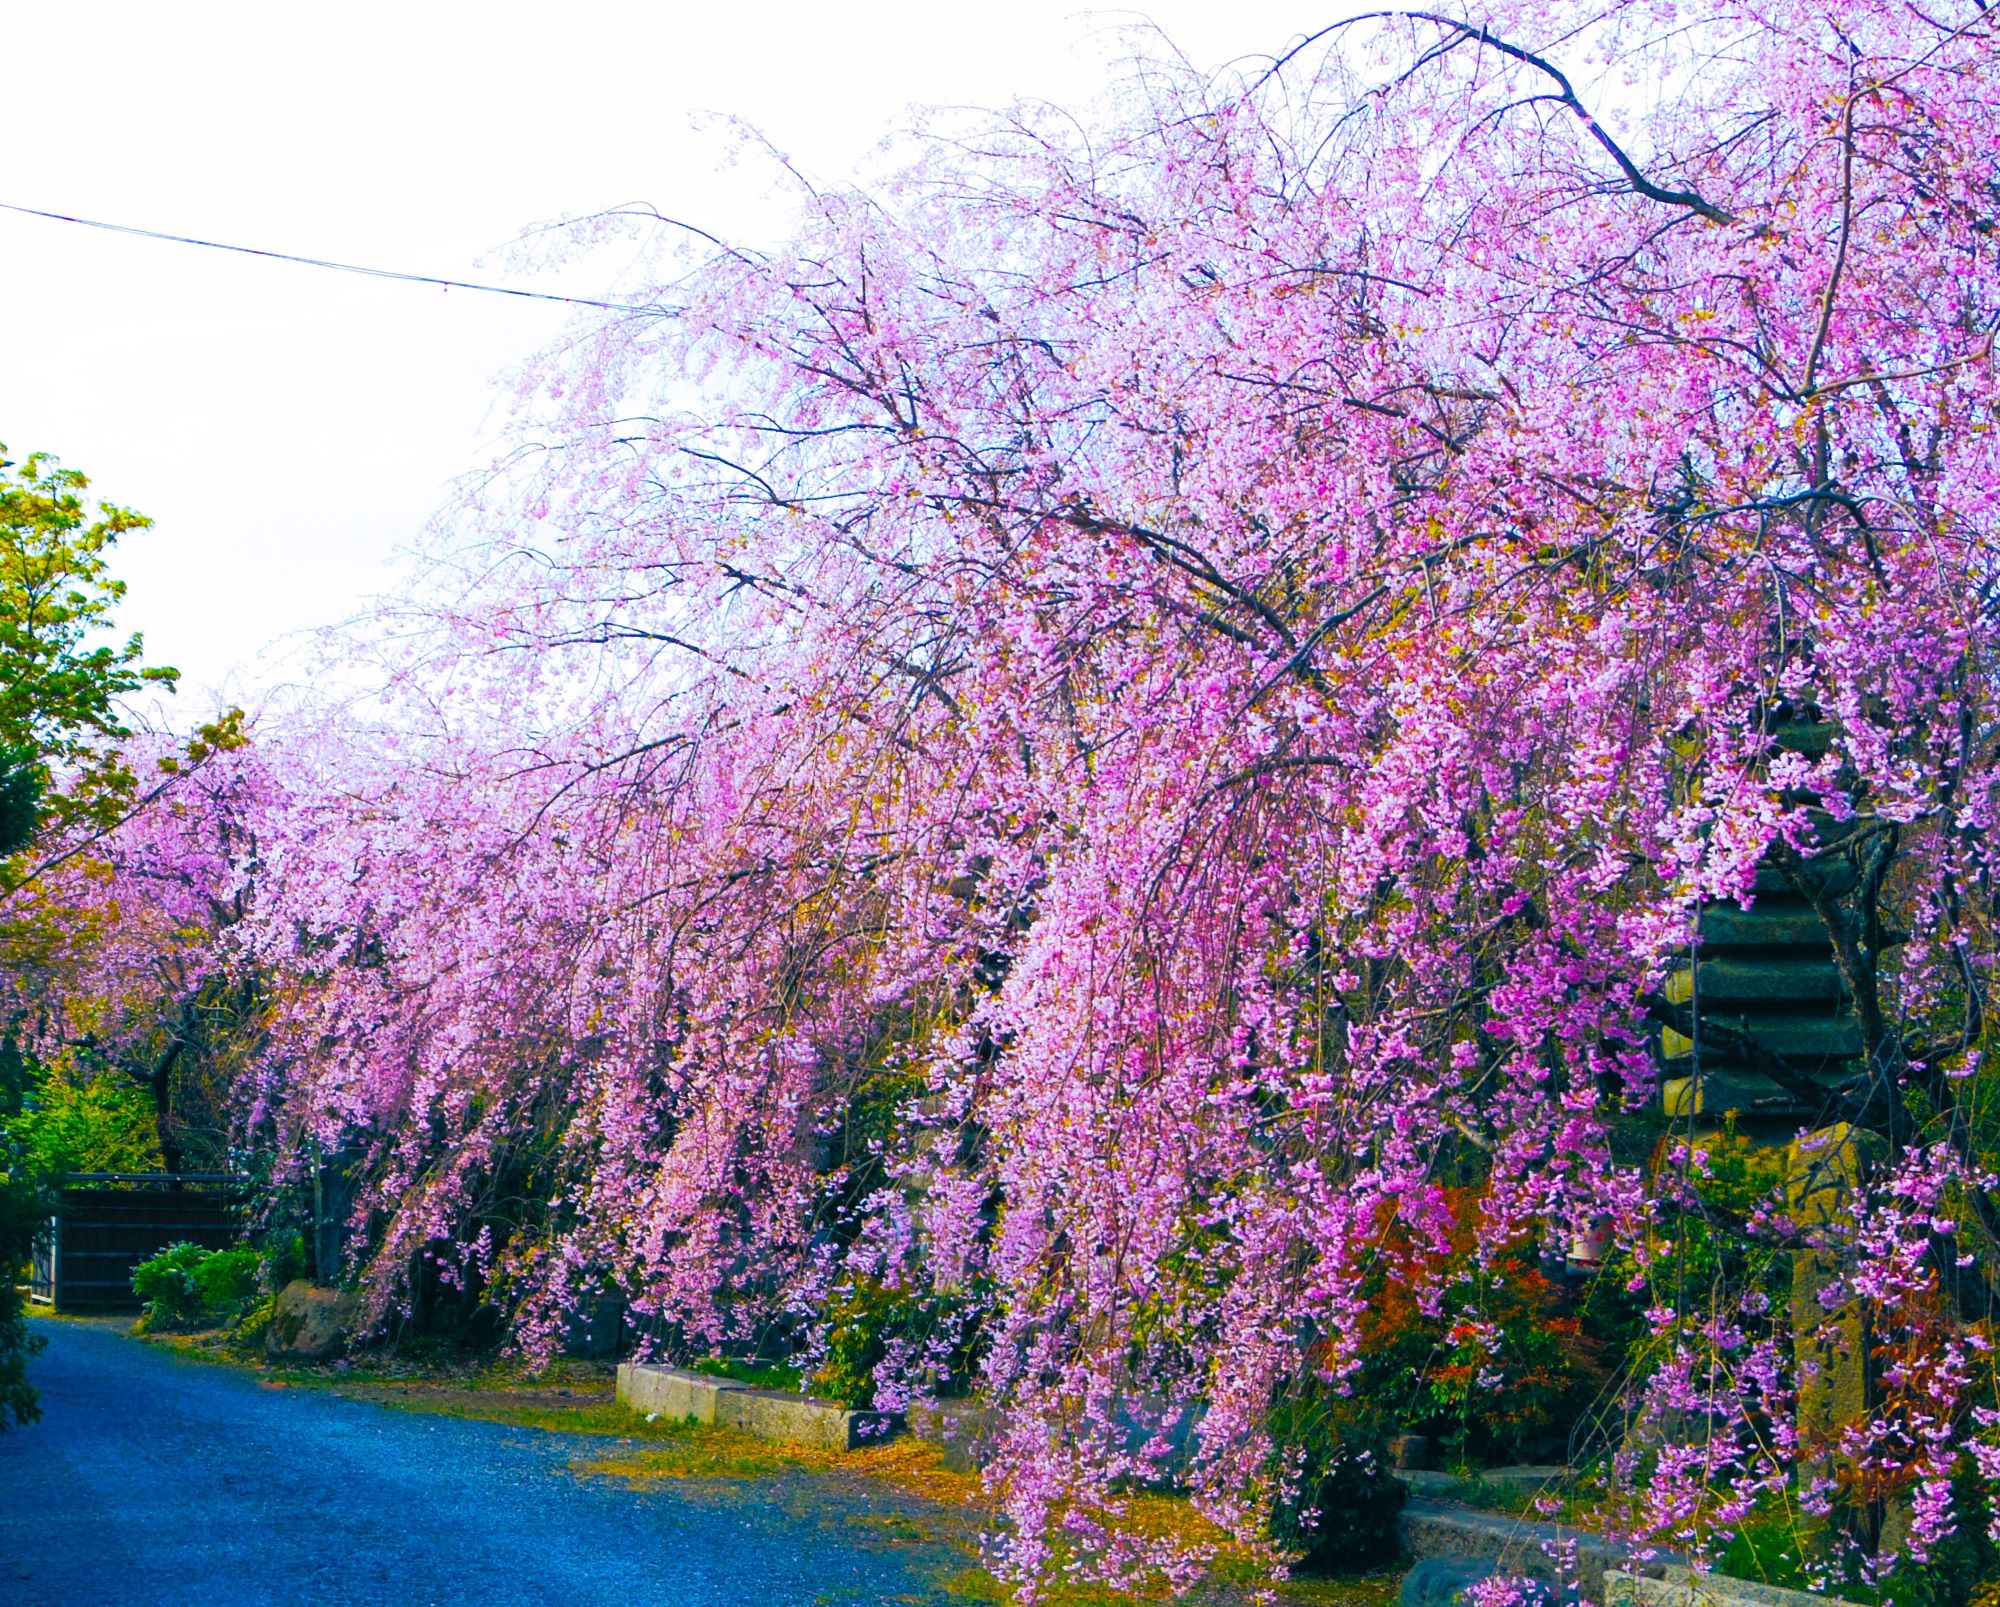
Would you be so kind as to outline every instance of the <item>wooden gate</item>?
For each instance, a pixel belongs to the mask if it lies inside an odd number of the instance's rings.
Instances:
[[[211,1250],[234,1246],[242,1237],[241,1180],[217,1173],[166,1177],[162,1174],[73,1174],[58,1195],[58,1206],[34,1248],[30,1297],[61,1312],[117,1312],[140,1308],[130,1282],[134,1266],[176,1243],[191,1242]]]

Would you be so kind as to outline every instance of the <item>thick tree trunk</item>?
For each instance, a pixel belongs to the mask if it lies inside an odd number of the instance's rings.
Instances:
[[[156,1132],[164,1172],[177,1176],[182,1170],[182,1151],[175,1134],[171,1111],[171,1076],[173,1068],[185,1046],[185,1040],[176,1038],[153,1068],[147,1083],[153,1101]]]

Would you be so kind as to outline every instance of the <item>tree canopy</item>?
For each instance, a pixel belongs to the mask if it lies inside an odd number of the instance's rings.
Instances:
[[[1981,5],[1782,1],[1678,16],[1653,3],[1372,13],[1258,67],[1212,79],[1155,55],[1096,121],[1034,106],[937,127],[871,192],[808,190],[795,238],[755,252],[623,213],[577,227],[638,232],[651,254],[642,307],[580,323],[529,382],[518,448],[441,537],[429,581],[343,650],[383,666],[375,699],[292,710],[185,834],[189,875],[146,882],[231,914],[204,930],[270,982],[270,1030],[240,1082],[244,1133],[297,1175],[353,1156],[352,1261],[382,1319],[444,1283],[504,1309],[519,1344],[546,1353],[578,1301],[615,1289],[662,1351],[774,1346],[890,1405],[976,1384],[997,1406],[1003,1562],[1031,1590],[1068,1574],[1188,1584],[1207,1553],[1121,1527],[1128,1490],[1175,1473],[1219,1525],[1255,1543],[1322,1509],[1359,1399],[1400,1366],[1379,1314],[1433,1324],[1460,1403],[1544,1368],[1509,1326],[1546,1307],[1541,1265],[1596,1264],[1592,1318],[1619,1346],[1605,1412],[1580,1425],[1616,1493],[1606,1517],[1639,1538],[1718,1557],[1756,1520],[1807,1534],[1816,1582],[1879,1581],[1985,1534],[2000,1464],[1992,1301],[2000,1266],[1992,1032],[1994,819],[2000,791],[1995,341],[2000,25]],[[1665,1087],[1661,1034],[1732,1031],[1674,992],[1705,922],[1815,867],[1821,938],[1859,1046],[1831,1071],[1764,1054],[1789,1122],[1856,1160],[1845,1210],[1815,1215],[1727,1114]],[[1829,1425],[1807,1411],[1801,1358],[1847,1322],[1870,1336],[1866,1406]]]

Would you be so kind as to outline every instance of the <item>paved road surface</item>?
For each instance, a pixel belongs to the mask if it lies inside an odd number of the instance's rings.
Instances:
[[[183,1359],[98,1324],[40,1322],[49,1347],[30,1367],[46,1413],[40,1423],[0,1434],[0,1605],[19,1607],[661,1607],[775,1607],[902,1602],[941,1607],[951,1598],[935,1583],[951,1562],[929,1545],[869,1540],[894,1528],[897,1499],[797,1481],[696,1484],[649,1493],[571,1471],[572,1456],[603,1453],[617,1442],[402,1412],[306,1389],[272,1389],[239,1372]]]

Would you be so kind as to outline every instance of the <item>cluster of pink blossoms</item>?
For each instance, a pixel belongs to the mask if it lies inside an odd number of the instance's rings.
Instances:
[[[784,249],[719,251],[661,228],[644,310],[585,323],[533,375],[519,453],[463,509],[423,591],[373,639],[385,671],[369,703],[264,721],[253,893],[226,940],[277,1001],[245,1119],[292,1154],[359,1156],[358,1267],[385,1311],[425,1264],[504,1300],[524,1346],[547,1350],[576,1301],[616,1289],[649,1334],[696,1348],[784,1333],[809,1352],[862,1282],[954,1314],[947,1342],[898,1338],[876,1380],[884,1400],[929,1394],[976,1331],[976,1384],[1004,1414],[992,1468],[1016,1575],[1191,1578],[1202,1558],[1120,1530],[1121,1490],[1157,1476],[1196,1411],[1187,1481],[1206,1512],[1253,1537],[1293,1467],[1268,1431],[1273,1400],[1349,1378],[1385,1225],[1444,1246],[1446,1177],[1476,1166],[1497,1244],[1611,1236],[1642,1282],[1670,1265],[1689,1194],[1616,1142],[1657,1096],[1654,999],[1703,899],[1742,897],[1774,842],[1812,852],[1816,818],[1895,834],[1880,897],[1904,928],[1871,984],[1866,1075],[1828,1105],[1886,1142],[1878,1212],[1839,1245],[1847,1292],[1896,1336],[1899,1416],[1853,1423],[1844,1455],[1883,1491],[1915,1491],[1914,1554],[1970,1523],[1951,1481],[2000,1468],[1983,1311],[1999,1245],[1975,1116],[1993,949],[2000,483],[2000,38],[1978,0],[1613,4],[1373,18],[1333,30],[1278,65],[1212,80],[1155,60],[1095,124],[1034,106],[933,133],[876,193],[815,193]],[[1645,1453],[1638,1527],[1677,1544],[1718,1545],[1763,1501],[1814,1500],[1822,1449],[1799,1443],[1787,1312],[1656,1278],[1649,1422],[1701,1424],[1700,1441]],[[1772,710],[1813,710],[1836,731],[1826,757],[1773,753]],[[1760,1221],[1780,1249],[1803,1242],[1776,1200]]]

